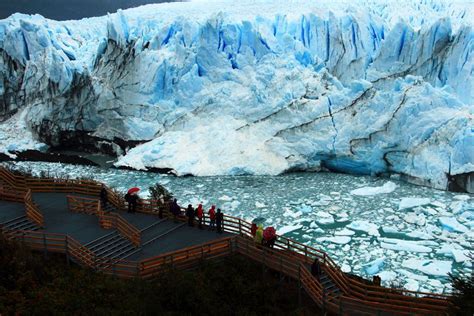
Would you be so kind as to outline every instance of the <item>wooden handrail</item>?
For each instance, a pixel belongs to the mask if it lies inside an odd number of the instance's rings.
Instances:
[[[66,197],[67,199],[68,209],[73,212],[99,216],[100,210],[100,200],[96,199],[87,198],[79,196],[67,195]]]
[[[141,244],[141,234],[140,230],[130,223],[120,215],[116,213],[107,214],[100,212],[99,216],[99,220],[101,227],[108,229],[112,228],[117,229],[121,235],[128,239],[138,248]]]
[[[151,277],[162,270],[165,266],[170,265],[175,267],[183,265],[194,265],[205,259],[210,259],[225,255],[231,254],[232,250],[232,240],[236,237],[227,237],[198,245],[185,248],[159,255],[152,258],[145,259],[140,262],[140,275],[145,278]]]

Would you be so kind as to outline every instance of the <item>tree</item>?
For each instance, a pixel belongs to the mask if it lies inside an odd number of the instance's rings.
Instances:
[[[170,192],[163,186],[158,183],[151,187],[149,187],[149,191],[153,199],[157,200],[163,199],[165,203],[171,201],[173,198],[173,194]]]
[[[452,292],[452,305],[453,303],[451,314],[456,315],[466,315],[470,316],[474,315],[474,274],[472,270],[470,274],[463,274],[459,276],[455,276],[450,273],[449,275],[451,282],[453,291]],[[470,257],[472,262],[474,262],[474,255],[472,254],[467,257]]]

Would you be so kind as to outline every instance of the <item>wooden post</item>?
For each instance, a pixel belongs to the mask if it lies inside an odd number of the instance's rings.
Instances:
[[[240,217],[238,221],[239,223],[239,234],[242,235],[241,221]]]
[[[323,305],[322,307],[323,309],[323,314],[327,313],[326,312],[326,290],[324,286],[323,289],[323,294],[322,292],[323,296],[322,299],[323,303],[322,301]]]
[[[65,240],[65,244],[66,260],[68,265],[70,265],[69,251],[68,246],[68,236],[66,236]]]
[[[43,240],[44,254],[45,259],[47,256],[47,248],[46,237],[44,233],[43,234]]]
[[[301,264],[299,264],[298,267],[298,305],[301,306],[302,297],[301,296]]]

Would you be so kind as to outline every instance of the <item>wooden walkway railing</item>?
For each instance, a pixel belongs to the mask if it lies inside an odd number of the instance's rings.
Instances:
[[[101,208],[100,201],[97,199],[87,198],[79,196],[67,195],[66,197],[69,211],[77,213],[81,213],[91,215],[99,216],[101,212]]]
[[[8,201],[11,202],[15,202],[24,204],[26,216],[37,225],[40,227],[44,227],[44,218],[36,204],[32,201],[31,190],[21,191],[16,191],[10,186],[4,186],[0,185],[0,200]]]
[[[107,213],[102,210],[100,200],[79,196],[67,195],[68,209],[73,212],[98,216],[100,227],[107,229],[117,229],[119,233],[132,242],[138,248],[141,244],[141,231],[120,215],[116,213]]]
[[[125,277],[151,277],[168,265],[180,267],[208,258],[223,256],[233,253],[238,253],[260,262],[270,268],[285,274],[299,281],[308,294],[320,305],[335,313],[351,310],[369,313],[393,313],[398,315],[413,314],[445,314],[448,306],[448,296],[438,294],[409,291],[369,285],[348,277],[330,257],[323,251],[300,243],[283,236],[278,236],[274,249],[264,248],[253,243],[250,232],[252,224],[239,218],[225,215],[223,225],[224,230],[239,236],[177,251],[138,262],[120,260],[103,268],[104,272]],[[94,181],[41,179],[13,175],[8,170],[0,168],[0,179],[9,186],[17,185],[21,189],[26,190],[31,186],[32,192],[58,192],[77,193],[98,196],[103,184]],[[320,283],[311,277],[307,268],[315,258],[319,259],[324,271],[342,292],[342,296],[336,299],[326,296]],[[139,236],[136,229],[124,223],[119,215],[103,215],[104,226],[114,225],[134,243],[139,244]],[[165,207],[155,200],[140,200],[137,212],[157,214],[160,207]],[[79,260],[90,266],[90,261],[99,262],[98,258],[92,259],[80,245],[72,241],[73,247],[64,249],[73,250]],[[124,209],[126,204],[122,197],[107,187],[109,202],[119,209]],[[208,225],[209,221],[206,216],[203,222]],[[169,216],[169,210],[164,210],[165,215]],[[187,220],[181,216],[180,220]]]
[[[117,229],[121,235],[128,239],[138,248],[141,244],[141,234],[140,230],[130,223],[120,215],[116,213],[111,213],[107,214],[103,212],[99,216],[99,222],[101,226],[106,229]]]
[[[24,197],[24,203],[26,210],[26,216],[31,220],[37,225],[40,227],[44,227],[44,218],[37,205],[33,202],[31,192],[32,191],[28,189]]]
[[[175,251],[163,254],[144,260],[140,262],[140,276],[144,278],[150,278],[161,272],[164,268],[171,267],[181,269],[186,269],[194,267],[199,264],[204,260],[208,260],[230,255],[233,251],[232,244],[234,237],[227,237],[198,245],[185,248]]]

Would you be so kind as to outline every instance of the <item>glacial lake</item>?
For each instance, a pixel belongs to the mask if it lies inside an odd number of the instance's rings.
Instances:
[[[40,162],[1,163],[17,170],[28,171],[37,175],[44,173],[54,176],[74,178],[92,178],[106,183],[110,186],[123,191],[133,186],[142,187],[141,196],[148,197],[148,187],[156,183],[162,184],[176,196],[180,204],[185,206],[189,203],[195,205],[202,201],[207,209],[213,204],[223,209],[224,213],[251,221],[258,218],[265,226],[274,226],[279,233],[303,243],[326,251],[345,271],[369,278],[376,274],[381,276],[383,285],[398,284],[407,289],[443,293],[451,291],[447,272],[457,275],[471,270],[472,262],[467,256],[474,251],[474,195],[453,193],[408,184],[397,180],[331,173],[294,173],[277,176],[250,176],[176,177],[144,172]]]

